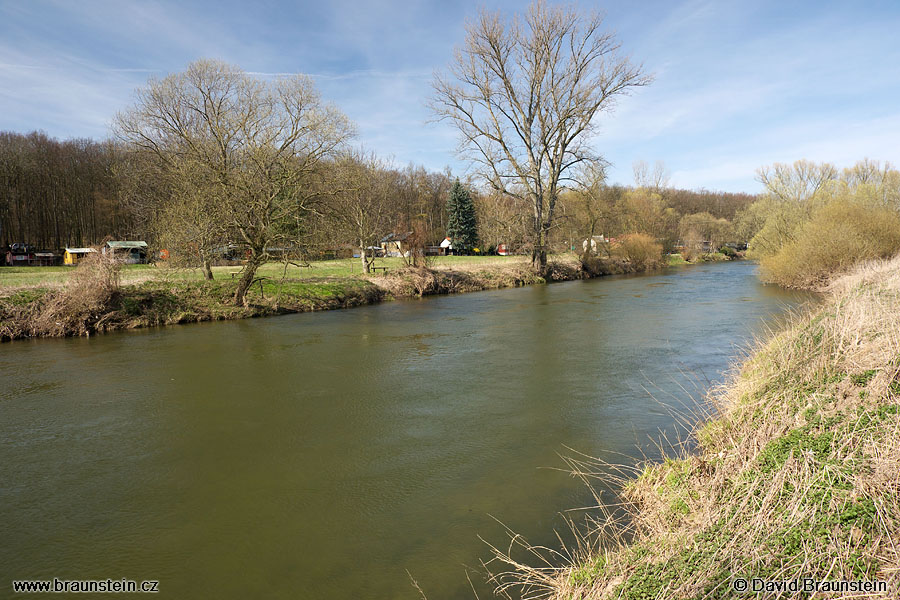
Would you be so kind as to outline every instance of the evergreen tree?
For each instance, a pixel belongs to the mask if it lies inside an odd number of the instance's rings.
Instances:
[[[448,222],[447,237],[449,237],[455,249],[467,252],[477,246],[478,240],[477,222],[474,203],[469,192],[457,179],[451,188],[447,202]]]

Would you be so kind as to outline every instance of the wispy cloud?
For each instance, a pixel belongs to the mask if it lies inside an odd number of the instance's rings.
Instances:
[[[105,137],[110,119],[130,103],[133,91],[150,77],[178,71],[200,56],[230,61],[263,78],[309,73],[323,93],[359,123],[361,143],[402,164],[412,160],[433,168],[466,168],[455,156],[456,135],[448,124],[430,124],[426,104],[433,70],[444,68],[463,36],[465,18],[478,14],[479,0],[457,3],[411,0],[246,3],[233,0],[206,2],[87,0],[74,4],[60,0],[0,3],[0,129],[42,129],[53,135]],[[602,117],[596,146],[613,164],[612,181],[630,182],[632,161],[664,159],[679,186],[756,190],[752,172],[761,165],[803,158],[849,163],[864,156],[900,162],[900,120],[894,99],[900,95],[900,47],[893,42],[900,19],[900,6],[875,3],[863,11],[853,6],[774,2],[725,3],[712,0],[648,0],[640,5],[610,4],[606,25],[617,30],[625,50],[657,76],[654,84],[619,102],[615,111]],[[488,9],[522,10],[518,0],[489,0]]]

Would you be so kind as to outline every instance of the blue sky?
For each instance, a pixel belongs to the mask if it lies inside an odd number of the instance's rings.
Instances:
[[[455,46],[463,41],[465,19],[476,16],[480,6],[509,12],[524,9],[525,2],[413,1],[248,2],[0,0],[0,130],[27,131],[38,129],[56,137],[107,137],[110,118],[131,103],[133,90],[152,76],[178,71],[199,57],[219,58],[259,74],[302,72],[313,75],[324,96],[339,105],[359,126],[359,143],[402,166],[410,161],[436,170],[448,165],[461,174],[467,166],[455,156],[456,136],[450,126],[430,123],[426,105],[433,71],[447,66]],[[678,187],[756,192],[754,172],[758,166],[804,158],[848,165],[864,157],[900,164],[900,6],[898,2],[647,1],[579,3],[580,8],[603,10],[627,52],[657,78],[652,85],[619,102],[615,113],[603,115],[595,146],[612,164],[610,181],[631,184],[634,160],[664,161]]]

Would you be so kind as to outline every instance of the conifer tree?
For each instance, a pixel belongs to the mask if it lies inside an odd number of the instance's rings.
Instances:
[[[478,238],[477,223],[474,204],[471,196],[467,189],[457,179],[451,188],[447,202],[448,220],[448,226],[447,235],[450,239],[455,249],[467,252],[477,246]]]

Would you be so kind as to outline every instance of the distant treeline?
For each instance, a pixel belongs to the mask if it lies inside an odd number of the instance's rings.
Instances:
[[[80,245],[98,242],[107,236],[121,238],[140,234],[133,230],[130,214],[120,200],[115,172],[116,150],[114,144],[86,139],[59,141],[37,131],[25,135],[9,132],[0,132],[0,247],[17,242],[24,242],[40,248],[61,248],[67,245]]]
[[[166,243],[160,230],[171,223],[158,220],[159,199],[150,196],[166,193],[166,186],[134,181],[134,170],[128,168],[130,157],[125,148],[115,142],[78,139],[59,141],[40,132],[27,133],[0,132],[0,248],[18,242],[49,249],[97,244],[105,238],[145,240],[156,246]],[[664,181],[638,181],[636,186],[609,186],[600,180],[594,187],[584,186],[564,193],[560,200],[560,220],[552,235],[557,251],[580,245],[590,235],[616,236],[641,232],[661,241],[668,251],[684,237],[725,241],[741,238],[732,226],[736,216],[756,200],[756,195],[669,188]],[[364,243],[377,244],[381,234],[417,230],[426,243],[439,244],[446,234],[447,221],[446,202],[454,178],[448,169],[437,173],[415,165],[399,168],[371,158],[356,157],[357,171],[353,176],[367,178],[368,185],[347,186],[347,162],[325,163],[334,176],[320,178],[320,184],[365,189],[367,197],[348,202],[347,194],[332,195],[308,213],[301,243],[311,249],[311,254],[320,254],[323,250],[359,246],[361,233],[333,218],[347,203],[379,217]],[[529,241],[528,213],[512,198],[470,186],[478,213],[478,227],[482,251],[504,244],[514,251],[528,251]]]

